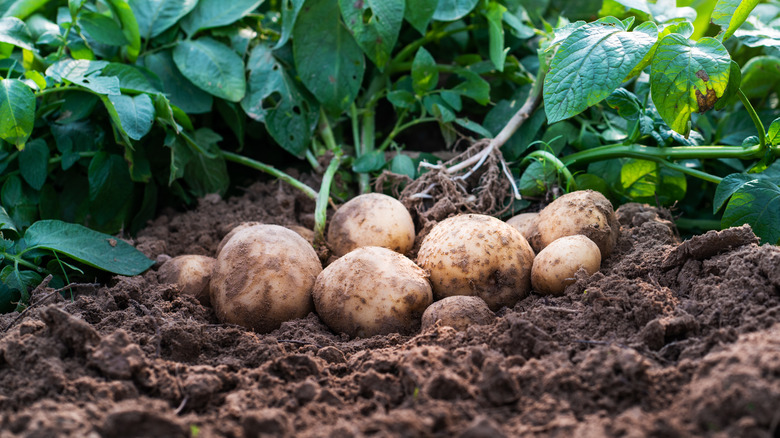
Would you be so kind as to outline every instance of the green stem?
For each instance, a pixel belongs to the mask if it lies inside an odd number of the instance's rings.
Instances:
[[[748,147],[711,145],[705,146],[653,147],[636,144],[628,145],[614,144],[594,148],[571,154],[562,158],[563,163],[569,166],[616,158],[626,157],[650,160],[650,161],[665,160],[700,159],[723,158],[754,159],[763,156],[763,150],[761,145]]]
[[[356,154],[361,153],[357,150],[360,148],[359,119],[357,108],[355,104],[353,103],[350,108],[350,116],[352,132],[353,139],[353,143],[355,146]]]
[[[319,131],[327,149],[328,150],[335,152],[339,149],[325,111],[321,107],[320,112]]]
[[[364,155],[372,152],[375,148],[375,116],[374,105],[365,108],[362,121],[361,128],[362,133],[360,142],[359,153],[356,154],[358,159]],[[359,190],[361,194],[370,192],[369,181],[369,175],[366,173],[359,173],[358,176]]]
[[[535,158],[537,158],[550,163],[554,165],[558,173],[562,174],[566,180],[568,188],[576,188],[576,184],[573,175],[561,160],[553,154],[547,151],[537,150],[526,155],[520,163],[521,168],[530,163]]]
[[[320,166],[315,155],[314,154],[310,149],[307,149],[305,155],[306,159],[315,171],[315,172],[319,172],[320,170]]]
[[[418,50],[417,49],[430,42],[434,41],[462,32],[474,30],[479,28],[479,26],[475,24],[445,31],[439,31],[431,30],[423,37],[409,44],[396,55],[389,64],[392,65],[404,61],[414,53]]]
[[[738,91],[738,95],[740,99],[751,118],[758,132],[759,144],[762,153],[766,146],[766,132],[763,124],[757,114],[755,110],[744,93],[740,88]]]
[[[327,216],[327,209],[331,184],[340,164],[341,158],[341,153],[337,153],[330,162],[328,167],[324,175],[316,201],[315,214],[314,241],[316,246],[324,241],[324,233]]]
[[[287,183],[300,190],[310,198],[316,200],[318,195],[315,190],[299,181],[291,176],[271,166],[244,156],[233,153],[232,152],[222,151],[221,154],[226,160],[241,164],[266,173],[278,179]]]
[[[404,124],[398,125],[398,123],[388,135],[379,147],[378,150],[384,151],[388,148],[392,141],[395,137],[406,129],[421,123],[434,122],[437,120],[435,117],[425,117],[421,118],[415,119]],[[399,123],[403,120],[399,119]]]
[[[6,252],[0,252],[4,259],[8,260],[13,261],[18,271],[18,265],[21,265],[36,271],[37,272],[45,272],[44,269],[28,261],[23,259],[22,256],[28,250],[25,250],[18,254],[19,255],[14,254],[10,254]]]

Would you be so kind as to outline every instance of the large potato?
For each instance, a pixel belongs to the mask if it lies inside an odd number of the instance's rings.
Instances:
[[[506,223],[513,226],[528,240],[530,239],[532,235],[536,232],[539,213],[521,213],[506,220]]]
[[[200,255],[182,255],[170,259],[161,266],[158,271],[158,280],[164,283],[171,283],[176,284],[182,293],[193,296],[198,299],[200,303],[207,306],[210,305],[209,292],[209,284],[216,261],[214,258]]]
[[[262,224],[259,222],[251,221],[249,222],[243,222],[231,229],[222,239],[218,245],[216,252],[217,256],[225,245],[237,232],[249,227]],[[290,225],[285,227],[297,233],[311,244],[313,244],[314,236],[314,232],[311,230],[301,226],[295,225]]]
[[[220,321],[241,325],[262,333],[276,329],[285,321],[304,317],[313,310],[311,292],[317,276],[322,270],[320,261],[311,245],[300,235],[284,227],[276,225],[256,225],[239,230],[224,246],[218,256],[210,288],[211,302]]]
[[[527,295],[530,289],[530,273],[534,257],[534,253],[527,241],[518,230],[502,221],[487,215],[467,214],[449,218],[437,224],[424,239],[418,252],[417,263],[428,272],[436,299],[458,295],[476,295],[483,299],[494,312],[504,306],[510,307]]]
[[[541,211],[537,220],[537,229],[530,241],[537,253],[555,240],[561,237],[581,234],[591,239],[599,248],[602,257],[606,258],[610,255],[618,239],[620,227],[611,204],[601,193],[590,190],[572,192],[564,195],[555,200]]]
[[[591,275],[599,270],[601,261],[601,254],[597,245],[588,238],[582,235],[575,235],[560,238],[554,241],[537,254],[532,267],[531,279],[533,288],[542,295],[561,295],[569,284],[573,283],[575,273],[581,268]]]
[[[337,333],[345,333],[352,337],[365,337],[396,332],[408,334],[418,329],[422,313],[433,301],[431,288],[424,271],[403,255],[385,248],[368,246],[356,249],[335,261],[325,268],[317,278],[313,292],[316,311],[325,324]]]
[[[328,244],[336,257],[340,257],[356,248],[366,246],[377,246],[384,247],[403,254],[411,250],[415,237],[415,230],[413,221],[410,214],[400,201],[387,195],[376,193],[368,193],[353,198],[341,206],[334,214],[330,222],[327,236]]]
[[[451,296],[435,302],[428,307],[423,314],[422,319],[422,326],[423,330],[430,328],[440,320],[442,325],[453,327],[462,332],[472,325],[483,325],[491,323],[495,318],[495,314],[490,310],[484,300],[475,296]]]

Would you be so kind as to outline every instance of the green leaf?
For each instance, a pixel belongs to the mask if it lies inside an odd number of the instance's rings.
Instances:
[[[386,163],[384,152],[379,150],[373,150],[361,156],[355,160],[352,167],[352,171],[358,173],[365,173],[378,171],[384,167]]]
[[[108,96],[100,96],[101,101],[106,109],[113,124],[116,141],[130,148],[133,148],[133,143],[127,132],[123,127],[122,123],[122,119],[113,102]],[[116,135],[120,136],[117,139]]]
[[[439,0],[438,4],[433,16],[434,19],[440,21],[454,21],[463,17],[472,11],[479,1],[480,0]]]
[[[274,48],[277,49],[285,45],[291,35],[299,13],[306,0],[282,0],[281,9],[282,19],[281,34],[280,38]]]
[[[656,203],[656,199],[662,204],[667,205],[683,198],[687,190],[687,182],[684,175],[678,171],[661,166],[654,162],[636,159],[628,159],[621,169],[620,181],[624,194],[636,202]]]
[[[88,167],[89,197],[93,218],[97,224],[104,225],[114,218],[117,212],[123,208],[132,194],[133,185],[127,165],[120,155],[98,152],[92,159]]]
[[[204,154],[195,153],[187,164],[184,173],[184,178],[188,185],[191,192],[197,197],[202,197],[208,194],[217,193],[223,196],[228,189],[229,181],[229,177],[225,161],[220,155],[215,158],[211,158]],[[195,141],[203,147],[213,151],[218,151],[217,142],[221,140],[220,136],[207,128],[201,128],[195,132]]]
[[[197,6],[198,0],[129,0],[128,2],[134,14],[138,24],[140,34],[142,38],[147,39],[153,38],[165,31],[175,24]]]
[[[747,223],[751,226],[755,234],[761,238],[762,242],[775,245],[780,244],[780,187],[775,183],[764,180],[754,180],[746,183],[733,194],[724,212],[721,223],[722,228],[742,225]]]
[[[412,63],[411,71],[412,85],[414,90],[417,95],[421,96],[436,88],[438,84],[438,70],[436,62],[430,53],[421,46],[417,52]]]
[[[40,190],[45,182],[48,174],[49,149],[46,143],[43,139],[37,138],[27,144],[24,150],[19,153],[19,167],[22,177],[30,186],[36,190]]]
[[[296,68],[299,76],[306,87],[329,112],[340,112],[349,107],[359,91],[365,69],[365,61],[361,49],[349,33],[340,23],[339,10],[336,0],[307,0],[306,7],[299,15],[293,31],[293,52]]]
[[[21,20],[15,17],[5,17],[0,20],[0,42],[11,44],[18,47],[35,52],[38,52],[37,48],[35,48],[32,36],[26,24]]]
[[[488,130],[484,127],[478,123],[464,118],[458,118],[454,120],[456,124],[466,129],[479,135],[483,138],[492,138],[493,134]]]
[[[6,0],[0,4],[0,9],[3,17],[15,17],[23,20],[32,14],[41,7],[48,3],[48,0]]]
[[[126,0],[106,0],[113,13],[119,20],[123,34],[128,43],[123,49],[127,58],[131,63],[135,62],[140,52],[141,44],[141,37],[138,23],[132,9]]]
[[[524,172],[518,183],[518,189],[523,196],[539,196],[543,195],[551,188],[553,184],[557,183],[557,171],[555,166],[544,161],[533,161]]]
[[[771,123],[767,131],[767,142],[772,146],[776,146],[780,145],[780,116]]]
[[[239,105],[234,103],[225,101],[220,99],[216,101],[216,108],[224,121],[233,132],[239,143],[239,152],[244,146],[244,141],[246,133],[246,115]]]
[[[203,90],[215,96],[233,102],[238,102],[245,96],[246,88],[243,60],[229,47],[208,37],[204,37],[194,41],[181,41],[173,51],[173,58],[176,65],[184,77]]]
[[[163,90],[173,104],[185,112],[191,114],[196,114],[205,113],[210,111],[213,103],[213,97],[209,94],[194,85],[184,77],[176,66],[169,51],[161,51],[144,57],[144,65],[158,77],[159,77],[163,85]]]
[[[601,10],[599,11],[599,15],[603,16],[610,15],[614,13],[624,14],[632,10],[646,15],[650,15],[650,11],[647,0],[604,0]]]
[[[711,16],[711,21],[715,24],[721,27],[723,32],[722,41],[727,40],[744,22],[759,2],[759,0],[718,0]]]
[[[181,25],[185,32],[191,36],[199,31],[216,27],[225,26],[229,25],[239,20],[256,9],[264,0],[232,0],[228,2],[221,0],[199,0],[197,6],[181,21]]]
[[[739,64],[732,60],[730,63],[729,79],[725,90],[722,97],[718,100],[714,106],[714,110],[720,110],[724,108],[737,96],[742,84],[742,75]]]
[[[770,94],[780,86],[780,58],[772,56],[757,56],[749,59],[742,68],[740,88],[748,98],[764,98]]]
[[[404,109],[408,109],[413,108],[416,104],[416,100],[413,94],[408,91],[404,90],[396,90],[388,93],[387,96],[388,101],[390,101],[394,107]]]
[[[2,204],[6,208],[13,221],[19,229],[23,229],[30,225],[38,216],[38,208],[39,194],[31,188],[23,183],[21,179],[16,175],[12,175],[4,182],[0,196]]]
[[[35,119],[36,98],[30,88],[21,81],[14,79],[2,79],[0,82],[0,138],[14,145],[20,150],[24,148],[25,143],[31,134]]]
[[[50,66],[46,71],[46,75],[51,77],[59,81],[65,80],[74,84],[81,86],[97,93],[106,95],[113,94],[120,94],[120,87],[118,78],[101,76],[101,71],[109,63],[105,61],[93,61],[81,59],[77,60],[73,59],[67,59],[58,62]]]
[[[13,220],[4,207],[0,206],[0,232],[11,231],[18,235],[19,232]]]
[[[294,80],[274,57],[272,51],[265,44],[258,44],[252,51],[247,66],[249,73],[247,96],[241,101],[241,106],[249,117],[264,123],[272,137],[287,151],[301,158],[305,152],[319,117],[319,108],[317,104],[308,100],[303,94]]]
[[[715,192],[713,200],[713,214],[716,214],[725,205],[729,198],[747,183],[758,179],[755,174],[735,173],[725,176],[718,185]]]
[[[151,99],[148,94],[140,94],[134,97],[123,95],[112,95],[108,96],[118,115],[121,127],[132,140],[139,140],[150,131],[154,121],[155,115],[155,109]]]
[[[124,241],[77,224],[73,224],[55,220],[43,220],[37,222],[28,228],[24,236],[28,249],[37,248],[51,250],[93,267],[116,274],[129,276],[141,274],[155,263],[139,251]]]
[[[390,59],[391,52],[396,43],[404,15],[405,0],[339,0],[339,6],[346,26],[360,47],[373,63],[382,70]]]
[[[424,35],[437,7],[438,0],[406,0],[406,5],[404,11],[404,18],[419,32]]]
[[[713,38],[706,37],[694,42],[678,34],[670,34],[663,38],[659,45],[651,66],[651,95],[661,117],[673,130],[687,136],[690,130],[690,117],[693,112],[703,112],[713,107],[718,99],[722,97],[728,84],[731,62],[728,51],[720,42]]]
[[[406,175],[413,179],[416,177],[416,168],[413,160],[409,156],[399,153],[390,161],[390,171],[397,174]]]
[[[84,32],[90,37],[102,44],[114,46],[121,46],[127,44],[128,42],[119,24],[113,19],[105,15],[89,11],[82,11],[78,17],[78,22]]]
[[[574,116],[604,99],[621,84],[623,80],[651,49],[657,38],[657,28],[654,23],[648,22],[644,23],[631,32],[626,31],[629,23],[620,22],[614,19],[605,19],[579,27],[564,40],[554,57],[544,83],[544,102],[549,124]]]
[[[507,53],[509,49],[504,47],[503,15],[507,12],[507,8],[495,1],[491,1],[485,10],[484,15],[488,22],[489,40],[489,54],[491,61],[497,70],[502,73]]]
[[[474,100],[481,105],[488,105],[490,98],[490,84],[476,73],[463,69],[457,71],[457,74],[466,80],[451,90]]]
[[[120,63],[111,63],[102,69],[102,74],[106,76],[116,76],[119,80],[121,93],[146,93],[155,94],[161,92],[162,85],[155,75],[142,67]]]

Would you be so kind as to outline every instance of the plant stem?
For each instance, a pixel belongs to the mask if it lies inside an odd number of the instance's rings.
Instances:
[[[315,245],[324,241],[324,233],[327,216],[327,211],[330,189],[334,176],[340,165],[341,157],[341,153],[337,153],[330,162],[328,167],[325,172],[316,201],[315,214],[315,224],[314,231],[315,235],[314,239]]]
[[[360,146],[357,150],[360,151],[355,155],[358,159],[364,155],[372,152],[375,147],[375,117],[374,104],[369,107],[365,107],[361,127],[362,132]],[[369,181],[369,175],[366,173],[358,173],[359,191],[362,194],[370,192]]]
[[[553,154],[547,151],[539,150],[527,154],[520,163],[521,168],[532,161],[535,157],[554,165],[558,173],[563,175],[567,182],[567,186],[571,188],[576,186],[574,178],[572,174],[563,162]]]
[[[413,54],[417,49],[430,42],[437,40],[462,32],[467,32],[479,28],[479,26],[475,24],[445,31],[439,31],[431,30],[423,37],[409,44],[396,55],[389,64],[390,65],[396,64],[405,60]]]
[[[320,114],[319,131],[327,149],[328,150],[335,152],[339,150],[339,148],[335,140],[335,137],[332,130],[325,111],[321,107]]]
[[[615,158],[625,157],[643,159],[652,161],[667,160],[725,158],[753,159],[763,155],[763,151],[760,145],[749,147],[712,145],[702,146],[654,147],[637,144],[628,145],[614,144],[594,148],[574,153],[562,158],[563,163],[568,166]]]
[[[738,91],[738,95],[740,99],[751,118],[758,132],[759,143],[760,149],[762,153],[766,146],[766,132],[763,124],[757,114],[755,110],[744,93],[740,88]]]
[[[299,181],[291,176],[271,166],[244,156],[233,153],[232,152],[222,151],[221,154],[226,160],[241,164],[266,173],[278,179],[287,183],[300,190],[311,199],[317,199],[318,194],[315,190]]]
[[[421,118],[415,119],[404,124],[396,125],[393,129],[388,135],[379,147],[378,150],[384,151],[388,148],[394,138],[404,130],[421,123],[434,122],[437,120],[435,117],[425,117]],[[399,123],[401,120],[399,118]]]

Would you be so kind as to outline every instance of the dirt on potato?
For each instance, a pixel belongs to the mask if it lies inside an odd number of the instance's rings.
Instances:
[[[546,298],[533,293],[510,309],[500,309],[494,322],[460,331],[438,325],[412,336],[390,335],[351,340],[330,332],[314,313],[265,335],[218,322],[213,311],[170,285],[159,283],[155,269],[134,278],[118,277],[108,286],[77,288],[74,299],[52,296],[49,289],[34,292],[33,301],[45,300],[20,317],[17,313],[0,316],[0,437],[365,437],[659,436],[778,437],[780,419],[780,248],[756,245],[749,228],[702,235],[682,246],[667,212],[635,205],[620,209],[621,235],[613,254],[603,261],[601,271],[590,278],[581,277],[560,297]],[[311,226],[313,205],[279,183],[253,185],[243,196],[223,201],[211,196],[194,211],[182,214],[167,213],[153,222],[134,242],[151,257],[193,254],[211,255],[232,225],[245,221]]]

